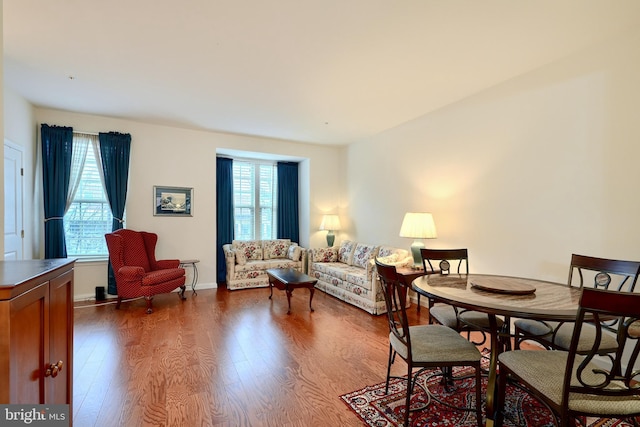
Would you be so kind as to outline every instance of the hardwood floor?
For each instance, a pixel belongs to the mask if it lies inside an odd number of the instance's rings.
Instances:
[[[315,312],[309,312],[309,294],[304,288],[293,291],[291,315],[287,315],[286,293],[274,289],[273,299],[269,300],[269,288],[233,291],[222,289],[199,290],[197,297],[187,291],[187,301],[181,302],[175,294],[161,295],[154,298],[154,313],[146,315],[144,299],[123,303],[119,311],[114,305],[75,307],[73,410],[75,426],[230,426],[362,426],[361,422],[338,397],[342,394],[385,380],[388,352],[388,329],[386,316],[374,316],[319,291],[315,292],[313,303]],[[418,315],[413,305],[409,310],[411,323],[427,323],[427,309]],[[394,364],[393,373],[403,375],[407,365],[399,361]]]

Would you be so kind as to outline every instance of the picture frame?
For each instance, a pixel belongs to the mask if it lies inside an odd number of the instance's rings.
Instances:
[[[185,216],[192,217],[193,188],[186,187],[154,186],[154,216]]]

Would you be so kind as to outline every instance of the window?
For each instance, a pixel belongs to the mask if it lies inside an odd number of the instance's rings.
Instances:
[[[276,239],[277,209],[277,172],[275,163],[242,160],[234,160],[233,165],[234,228],[234,235],[236,240]]]
[[[98,136],[74,133],[73,142],[73,158],[71,168],[70,194],[67,211],[64,216],[65,237],[68,256],[81,258],[102,257],[107,257],[108,253],[104,235],[112,231],[112,214],[103,186],[99,164]]]

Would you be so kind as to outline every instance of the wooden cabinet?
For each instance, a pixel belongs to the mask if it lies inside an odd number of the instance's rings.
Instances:
[[[72,396],[73,361],[73,274],[74,260],[56,259],[50,260],[0,261],[0,403],[47,404],[71,404]]]

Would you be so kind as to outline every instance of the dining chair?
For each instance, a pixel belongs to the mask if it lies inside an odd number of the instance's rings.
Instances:
[[[633,292],[640,273],[640,262],[608,259],[572,254],[571,263],[567,285],[582,288],[589,288],[609,290],[617,292]],[[547,349],[568,350],[571,343],[574,322],[550,322],[527,319],[519,319],[514,321],[514,348],[519,349],[522,342],[528,340],[537,342]],[[603,324],[605,330],[600,344],[602,353],[606,353],[617,346],[615,334],[615,327],[617,322],[613,320]],[[587,326],[578,347],[578,352],[583,353],[590,349],[595,337],[595,328]]]
[[[479,427],[482,427],[481,371],[480,366],[481,354],[475,345],[447,326],[430,324],[409,326],[406,309],[407,292],[408,288],[398,276],[395,266],[383,264],[376,257],[375,262],[387,310],[389,329],[389,355],[386,379],[385,395],[388,393],[391,375],[391,366],[394,362],[397,354],[407,363],[407,388],[404,417],[404,425],[409,426],[409,417],[411,396],[419,375],[425,371],[441,368],[444,376],[444,370],[459,366],[468,366],[473,368],[475,372],[475,407],[464,407],[456,408],[465,411],[475,411]],[[425,389],[429,401],[440,400],[427,389]],[[420,368],[417,372],[413,373],[414,368]]]
[[[442,325],[447,326],[459,332],[466,331],[470,340],[470,331],[478,331],[482,332],[483,340],[480,342],[473,342],[477,345],[482,345],[486,340],[486,334],[490,329],[489,318],[487,314],[469,310],[465,310],[445,303],[436,303],[434,299],[429,298],[428,304],[429,310],[429,322],[431,325],[434,321]],[[451,273],[451,265],[454,264],[457,274],[469,274],[468,249],[438,249],[420,248],[425,274],[438,274],[447,275]],[[503,327],[504,323],[503,319],[497,318],[498,326],[499,330]],[[420,303],[420,295],[418,292],[418,306]],[[440,261],[436,266],[440,269],[435,269],[436,261]]]
[[[507,382],[510,378],[523,386],[542,403],[552,410],[560,427],[568,427],[573,419],[585,416],[615,418],[628,418],[640,415],[640,388],[637,382],[638,371],[634,369],[640,349],[640,294],[584,288],[581,296],[579,310],[568,351],[512,350],[499,354],[499,372],[496,425],[501,427],[504,416],[503,412]],[[616,345],[606,357],[600,357],[601,340],[604,336],[604,321],[613,317],[622,319],[616,326]],[[590,348],[582,354],[578,351],[585,332],[591,335],[589,328],[595,329],[595,337]],[[633,425],[638,425],[634,419]]]

